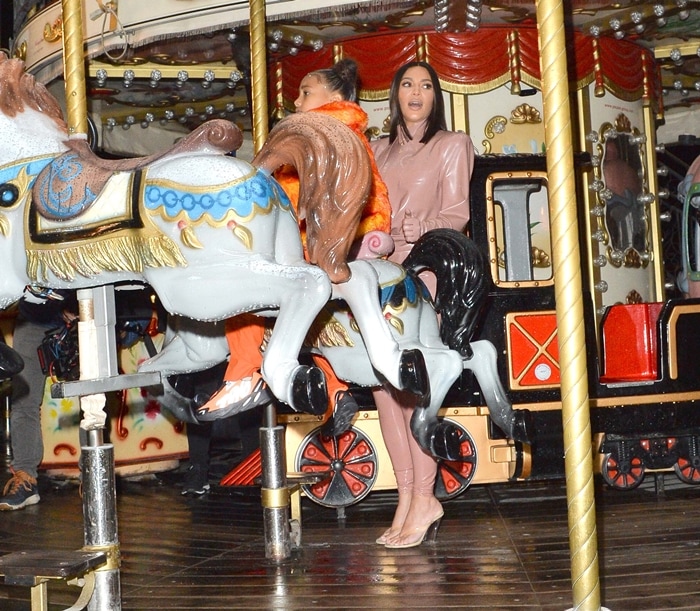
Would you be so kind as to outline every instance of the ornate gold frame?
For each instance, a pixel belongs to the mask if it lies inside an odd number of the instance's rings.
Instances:
[[[632,125],[628,117],[624,113],[620,113],[613,124],[606,122],[602,124],[598,132],[593,132],[587,137],[592,143],[592,153],[593,179],[589,187],[593,194],[593,205],[591,212],[595,220],[592,237],[603,245],[607,261],[615,267],[646,268],[651,260],[652,252],[650,233],[651,204],[655,201],[655,196],[649,192],[647,166],[644,143],[647,137]],[[605,171],[606,146],[613,141],[620,143],[620,137],[624,137],[627,146],[633,148],[638,164],[636,168],[639,180],[639,191],[632,205],[641,205],[641,213],[636,220],[643,222],[643,247],[633,244],[615,244],[608,225],[608,220],[611,216],[610,202],[617,196],[606,184]],[[631,211],[628,215],[634,221]]]

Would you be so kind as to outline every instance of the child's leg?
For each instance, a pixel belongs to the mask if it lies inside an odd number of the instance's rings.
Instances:
[[[230,353],[229,363],[224,376],[224,384],[206,403],[197,409],[197,418],[203,421],[209,421],[225,418],[260,405],[270,399],[270,393],[260,373],[262,361],[261,347],[264,337],[264,321],[259,317],[248,314],[242,314],[226,321],[226,335]]]
[[[254,315],[245,313],[226,320],[226,337],[229,347],[230,357],[228,366],[224,376],[224,381],[237,381],[247,377],[251,377],[253,373],[260,370],[262,359],[261,346],[263,342],[265,326],[263,319]]]

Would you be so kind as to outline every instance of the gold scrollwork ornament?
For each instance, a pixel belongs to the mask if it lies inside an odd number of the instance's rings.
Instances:
[[[43,30],[43,37],[45,41],[49,43],[53,43],[59,41],[62,37],[63,23],[62,18],[58,17],[53,24],[46,23]]]

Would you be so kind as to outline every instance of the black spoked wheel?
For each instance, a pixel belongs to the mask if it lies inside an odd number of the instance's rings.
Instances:
[[[696,436],[688,436],[679,441],[678,448],[678,458],[674,466],[674,470],[678,478],[684,483],[695,485],[700,484],[700,438]]]
[[[641,458],[634,456],[621,460],[609,453],[603,457],[602,474],[603,478],[606,483],[613,488],[620,490],[630,490],[638,486],[644,479],[645,468]]]
[[[460,460],[450,461],[438,460],[438,471],[435,486],[435,494],[438,499],[443,500],[454,498],[466,490],[472,481],[477,465],[477,455],[476,444],[467,430],[459,423],[449,420],[459,430],[460,454]]]
[[[674,470],[678,478],[685,483],[690,484],[700,484],[700,456],[696,455],[687,457],[682,455],[678,460],[674,465]]]
[[[310,499],[323,506],[337,508],[349,506],[360,501],[369,493],[377,478],[377,455],[376,450],[370,439],[359,429],[352,427],[337,438],[323,435],[320,427],[311,431],[302,442],[297,453],[295,468],[298,472],[307,473],[329,472],[329,476],[316,484],[302,486],[302,490]]]

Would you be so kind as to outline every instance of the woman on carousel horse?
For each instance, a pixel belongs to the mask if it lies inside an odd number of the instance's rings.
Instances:
[[[294,102],[297,113],[313,112],[329,115],[340,120],[354,131],[365,145],[370,159],[373,176],[370,191],[355,238],[360,240],[372,232],[382,232],[384,254],[390,253],[393,243],[389,236],[391,212],[387,189],[378,172],[371,149],[364,133],[368,123],[367,115],[356,102],[357,92],[357,65],[352,59],[343,59],[330,68],[310,72],[301,81],[298,98]],[[242,314],[226,321],[226,336],[230,353],[230,359],[221,388],[196,410],[198,419],[208,421],[225,418],[268,401],[270,396],[260,370],[265,327],[264,320],[252,314]],[[384,334],[387,344],[398,357],[398,375],[404,389],[419,394],[427,394],[425,368],[420,351],[400,351],[382,315],[378,297],[372,307],[376,320],[381,319],[381,326],[375,325],[372,330]],[[329,432],[337,434],[346,428],[358,408],[345,383],[339,380],[327,360],[318,354],[313,356],[315,363],[325,374],[327,388],[334,415],[329,421]],[[296,170],[288,165],[275,171],[275,177],[288,195],[296,212],[298,208],[300,181]],[[347,298],[352,291],[378,292],[360,273],[354,273],[349,282],[334,285],[334,296]],[[300,229],[306,253],[305,219],[299,218]],[[362,271],[357,266],[352,272]]]

